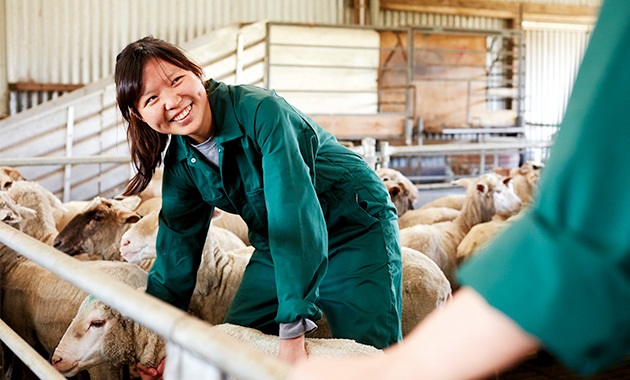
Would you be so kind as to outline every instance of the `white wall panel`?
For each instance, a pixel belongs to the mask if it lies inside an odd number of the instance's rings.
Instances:
[[[531,124],[552,125],[560,123],[564,114],[578,69],[588,42],[589,33],[582,30],[569,31],[565,30],[525,30],[526,77],[525,84],[526,101],[525,106],[525,121]]]
[[[7,57],[8,61],[7,79],[9,83],[26,82],[76,84],[93,82],[112,73],[116,54],[128,43],[148,34],[179,44],[189,41],[206,33],[239,22],[252,22],[262,20],[333,24],[344,23],[344,0],[235,0],[231,1],[219,0],[3,0],[6,4]]]

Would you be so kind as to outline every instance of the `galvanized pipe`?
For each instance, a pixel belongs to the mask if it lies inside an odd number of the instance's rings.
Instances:
[[[162,336],[169,342],[174,343],[237,378],[245,380],[277,380],[285,378],[289,367],[276,359],[253,349],[220,332],[209,329],[211,325],[187,314],[178,309],[112,278],[107,274],[92,271],[85,267],[86,263],[77,260],[3,223],[0,223],[0,242],[81,289]]]
[[[53,165],[61,165],[92,164],[115,163],[129,163],[131,158],[127,155],[100,155],[96,156],[79,156],[69,157],[55,156],[23,158],[4,158],[0,157],[0,166],[30,166]]]
[[[5,323],[4,321],[0,320],[0,339],[7,345],[9,349],[19,357],[25,365],[29,367],[32,372],[41,379],[62,380],[66,379],[55,369],[37,352]]]

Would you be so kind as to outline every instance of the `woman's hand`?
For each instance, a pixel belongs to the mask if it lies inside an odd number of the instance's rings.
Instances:
[[[304,335],[301,335],[295,338],[280,339],[279,348],[278,358],[288,363],[293,364],[302,359],[307,359],[307,354],[305,348]]]
[[[143,366],[139,363],[136,364],[136,368],[142,380],[159,380],[163,379],[164,367],[165,363],[165,359],[163,358],[156,368],[147,368]]]

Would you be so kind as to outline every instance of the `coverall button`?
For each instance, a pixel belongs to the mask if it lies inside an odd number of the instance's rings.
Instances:
[[[191,163],[195,164],[194,163],[196,162],[196,158],[191,158],[190,162],[191,160]]]

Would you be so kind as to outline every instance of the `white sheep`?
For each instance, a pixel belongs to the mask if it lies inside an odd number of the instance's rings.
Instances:
[[[116,367],[129,363],[139,363],[148,368],[155,368],[165,356],[165,342],[160,336],[142,325],[122,316],[118,311],[91,297],[86,297],[55,351],[52,360],[54,367],[66,377],[75,375],[81,370],[87,369],[94,365],[106,363]],[[314,357],[333,357],[378,355],[382,354],[382,350],[347,339],[323,339],[305,338],[305,347],[308,355]],[[276,357],[278,350],[278,337],[265,334],[253,329],[235,325],[221,324],[209,328],[232,337],[266,354]]]
[[[162,197],[153,197],[144,201],[138,205],[138,207],[134,209],[135,212],[144,217],[153,211],[157,209],[157,210],[161,209],[162,205]]]
[[[18,170],[14,168],[6,166],[0,166],[0,190],[5,190],[9,189],[14,182],[20,180],[26,180]]]
[[[453,276],[456,266],[456,258],[457,246],[474,225],[489,221],[497,212],[504,213],[519,209],[521,205],[520,199],[516,196],[510,183],[510,178],[503,178],[493,173],[489,173],[472,180],[469,184],[463,183],[467,188],[464,205],[459,216],[451,221],[438,223],[430,225],[417,225],[400,230],[401,245],[415,249],[425,254],[437,263],[444,272],[454,288],[458,287]]]
[[[454,209],[461,210],[465,201],[465,194],[448,194],[450,195],[443,196],[421,205],[418,209],[422,209],[440,207],[445,207]]]
[[[195,288],[189,309],[191,313],[213,324],[217,324],[222,322],[242,279],[243,274],[253,251],[252,247],[228,251],[222,248],[211,228],[205,242]],[[448,281],[436,264],[421,253],[404,247],[402,251],[403,273],[403,334],[406,334],[432,310],[442,305],[450,296],[451,289]],[[128,244],[139,249],[131,249],[122,256],[131,261],[136,261],[156,258],[155,239],[156,230],[137,228],[142,221],[132,228],[134,241]],[[330,337],[330,331],[325,321],[318,321],[319,329],[312,335],[316,337]],[[157,229],[157,222],[152,225]]]
[[[251,245],[248,235],[249,229],[246,223],[240,215],[231,213],[215,208],[214,211],[212,226],[219,227],[225,229],[233,233],[241,239],[247,246]]]
[[[28,343],[44,356],[50,355],[70,323],[85,293],[38,265],[30,261],[4,245],[0,245],[0,284],[2,289],[1,318]],[[52,243],[50,232],[55,227],[52,213],[47,204],[51,199],[49,193],[37,184],[16,182],[9,191],[0,192],[2,198],[0,215],[4,215],[4,221],[44,242]],[[135,265],[127,263],[101,262],[85,262],[86,267],[96,271],[101,271],[109,274],[115,278],[136,287],[146,281],[146,273]],[[17,194],[16,199],[25,204],[19,206],[11,196]]]
[[[398,223],[400,229],[410,227],[419,224],[432,224],[441,222],[454,220],[461,213],[460,210],[447,207],[432,207],[426,208],[406,211],[406,213],[399,217]]]
[[[529,205],[533,200],[537,192],[541,170],[544,168],[544,164],[534,161],[527,161],[518,168],[494,168],[493,171],[501,175],[513,177],[513,181],[514,189],[516,193],[522,201],[524,205]]]
[[[460,243],[457,248],[457,252],[456,256],[457,264],[460,264],[472,257],[493,240],[497,235],[514,221],[522,216],[525,211],[520,211],[519,213],[512,215],[495,215],[492,220],[473,226]]]
[[[409,179],[400,172],[394,169],[388,168],[380,168],[375,171],[379,177],[385,184],[388,190],[391,199],[396,206],[399,217],[405,214],[408,210],[413,210],[419,197],[419,190]]]
[[[156,243],[159,221],[159,215],[160,209],[155,209],[132,226],[122,235],[120,243],[120,254],[126,261],[135,263],[145,259],[155,258],[156,254]],[[211,224],[211,229],[213,229],[219,245],[226,251],[241,249],[245,249],[247,247],[240,238],[230,231],[223,228],[217,227]],[[253,247],[250,246],[249,253],[253,252]]]
[[[6,190],[8,195],[19,205],[31,209],[36,213],[37,217],[25,219],[21,227],[23,232],[49,245],[52,245],[57,232],[53,215],[56,211],[64,210],[64,206],[60,200],[51,192],[36,182],[30,181],[15,181],[10,188]]]

